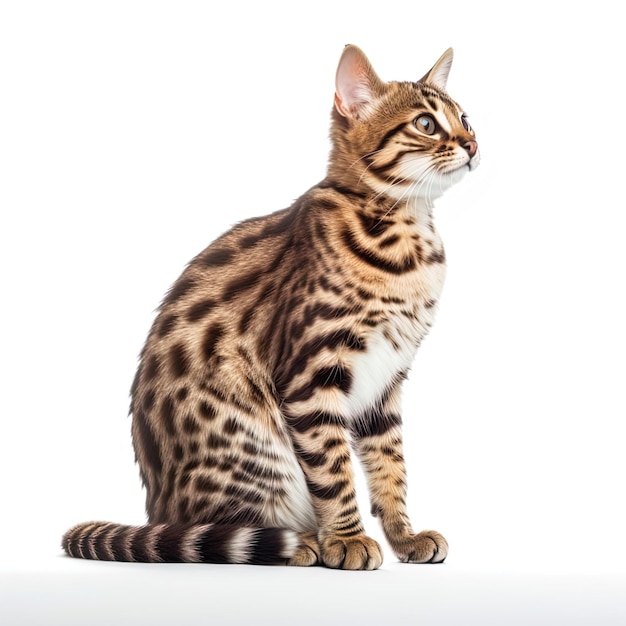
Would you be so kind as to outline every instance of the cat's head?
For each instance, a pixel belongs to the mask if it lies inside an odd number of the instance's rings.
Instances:
[[[384,82],[377,75],[363,52],[357,46],[349,45],[344,50],[337,69],[335,103],[331,135],[334,143],[330,168],[337,167],[353,180],[367,185],[376,191],[397,198],[423,198],[429,201],[437,197],[478,165],[480,156],[475,135],[462,108],[446,94],[445,88],[453,57],[452,49],[448,49],[419,82]]]

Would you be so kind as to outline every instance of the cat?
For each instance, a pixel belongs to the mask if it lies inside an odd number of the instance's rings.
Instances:
[[[61,545],[72,557],[113,561],[282,564],[368,571],[380,567],[384,557],[379,543],[365,534],[355,495],[351,447],[365,469],[373,515],[379,518],[386,539],[400,562],[437,563],[445,560],[449,545],[438,531],[413,532],[405,504],[407,490],[400,417],[401,388],[416,351],[432,323],[445,276],[445,252],[432,218],[433,200],[480,163],[476,137],[462,108],[444,91],[454,54],[449,48],[419,82],[382,82],[359,47],[348,45],[342,52],[336,75],[336,91],[331,123],[331,151],[326,177],[285,210],[239,223],[193,259],[165,296],[145,344],[131,392],[132,438],[146,494],[147,525],[131,526],[101,522],[83,523],[66,532]]]

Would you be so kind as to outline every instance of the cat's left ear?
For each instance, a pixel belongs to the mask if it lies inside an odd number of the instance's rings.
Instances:
[[[453,59],[453,52],[452,48],[448,48],[431,69],[419,82],[432,84],[440,89],[445,90],[446,88],[447,81]]]
[[[384,83],[379,79],[365,55],[357,46],[349,45],[344,48],[337,70],[336,79],[335,105],[338,112],[345,117],[360,120],[366,119],[369,114],[373,109],[375,101],[382,95],[384,88]]]

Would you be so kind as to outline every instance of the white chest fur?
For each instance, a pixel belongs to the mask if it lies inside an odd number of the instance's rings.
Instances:
[[[406,371],[412,363],[420,338],[414,329],[407,324],[405,328],[396,328],[393,334],[389,328],[379,327],[368,337],[366,350],[355,357],[352,367],[352,383],[351,388],[345,399],[346,404],[345,411],[348,418],[356,418],[369,408],[373,406],[399,373]],[[394,336],[404,335],[404,339],[400,344]]]
[[[435,308],[432,303],[439,298],[446,269],[442,267],[440,272],[436,272],[431,285],[427,292],[430,296],[414,315],[408,315],[400,311],[390,312],[388,317],[369,333],[366,339],[366,349],[355,354],[351,363],[352,382],[349,393],[344,396],[343,414],[349,418],[356,418],[375,404],[398,376],[408,371],[413,361],[418,347],[430,328],[434,318]]]

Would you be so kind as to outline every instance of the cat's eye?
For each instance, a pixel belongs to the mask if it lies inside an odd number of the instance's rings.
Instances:
[[[433,135],[435,131],[436,127],[435,123],[432,117],[428,115],[422,115],[415,119],[414,123],[416,128],[427,135]]]
[[[465,130],[469,132],[473,132],[467,117],[464,113],[461,117],[461,122]]]

